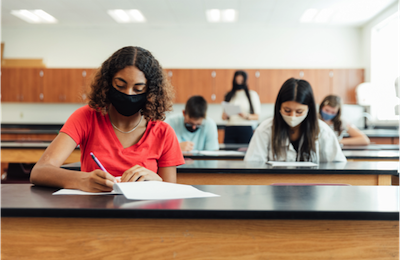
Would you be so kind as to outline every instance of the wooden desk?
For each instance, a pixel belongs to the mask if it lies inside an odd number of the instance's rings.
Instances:
[[[1,142],[1,163],[36,163],[40,158],[45,150],[50,144],[52,142],[36,142],[38,141],[32,142],[23,141],[21,142]],[[67,159],[64,163],[72,163],[80,160],[80,148],[76,148]]]
[[[1,207],[2,259],[173,259],[342,259],[397,259],[399,255],[399,187],[309,186],[198,186],[199,189],[221,195],[220,197],[212,198],[158,201],[137,201],[127,200],[121,195],[87,196],[51,196],[56,189],[41,187],[32,187],[28,184],[1,185],[2,199]]]
[[[391,185],[392,180],[392,176],[398,176],[398,162],[358,162],[336,163],[320,163],[318,167],[308,168],[274,167],[260,162],[253,162],[222,160],[193,160],[191,161],[186,161],[186,164],[177,167],[177,173],[178,183],[194,185],[269,185],[273,183],[335,183],[355,185]],[[80,170],[80,162],[61,166],[64,168],[74,170]]]

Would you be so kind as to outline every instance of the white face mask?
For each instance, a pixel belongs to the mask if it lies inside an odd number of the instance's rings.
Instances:
[[[300,124],[306,118],[308,114],[308,109],[307,111],[304,115],[300,116],[288,116],[281,113],[283,112],[280,112],[282,116],[285,121],[290,127],[294,127]]]

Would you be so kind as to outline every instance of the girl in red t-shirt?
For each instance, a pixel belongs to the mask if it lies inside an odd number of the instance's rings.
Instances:
[[[114,182],[119,180],[123,182],[142,181],[146,180],[176,182],[176,166],[185,163],[175,134],[172,128],[162,121],[165,117],[165,112],[172,109],[172,87],[167,80],[160,65],[150,52],[140,47],[124,47],[116,52],[104,62],[96,74],[91,85],[91,91],[89,95],[89,104],[80,108],[73,113],[62,128],[59,134],[48,147],[31,172],[31,182],[35,184],[75,189],[92,192],[111,191]],[[59,168],[72,152],[78,144],[81,150],[81,171],[73,171]],[[90,154],[94,153],[103,166],[102,171],[93,159]]]

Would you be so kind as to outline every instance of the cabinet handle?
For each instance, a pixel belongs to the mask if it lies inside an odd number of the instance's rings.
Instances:
[[[302,71],[300,71],[299,75],[301,79],[304,75],[304,72]]]
[[[211,99],[213,102],[216,98],[216,95],[214,94],[211,95]]]
[[[43,100],[44,98],[43,92],[42,94],[41,92],[39,96],[40,100]]]
[[[82,76],[85,77],[86,77],[86,71],[85,70],[82,72]]]
[[[40,77],[43,77],[44,75],[44,73],[42,69],[39,73]]]
[[[329,77],[333,77],[334,75],[333,71],[330,71],[329,73]]]
[[[87,94],[82,94],[82,100],[85,101],[87,96],[85,95]]]
[[[168,71],[168,76],[171,77],[173,76],[173,72],[172,71]]]
[[[260,72],[258,71],[255,72],[255,77],[258,78],[260,77]]]
[[[212,71],[211,75],[214,79],[216,76],[216,72],[214,71]]]

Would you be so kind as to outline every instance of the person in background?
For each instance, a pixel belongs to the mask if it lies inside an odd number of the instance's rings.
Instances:
[[[322,120],[333,130],[340,143],[344,145],[369,145],[370,141],[368,137],[363,133],[355,126],[347,123],[343,121],[341,117],[342,111],[342,105],[341,98],[337,96],[333,95],[327,95],[321,103],[319,110],[319,115]],[[350,136],[343,138],[347,133]]]
[[[184,159],[180,149],[178,141],[172,128],[164,122],[166,112],[172,109],[173,90],[166,77],[160,64],[149,51],[142,48],[129,46],[122,48],[114,53],[105,61],[97,72],[91,85],[91,91],[89,95],[89,104],[78,109],[71,115],[60,131],[59,135],[52,142],[34,167],[31,174],[31,182],[40,185],[82,190],[89,192],[98,192],[109,191],[113,190],[113,183],[118,181],[116,177],[121,177],[120,182],[149,181],[161,181],[176,182],[176,166],[184,164]],[[81,152],[81,171],[73,171],[59,168],[79,144]],[[92,151],[104,167],[99,167],[91,156]]]
[[[240,106],[242,112],[237,115],[228,116],[224,111],[222,115],[222,119],[227,121],[225,130],[224,143],[241,143],[248,144],[253,134],[253,125],[259,118],[260,111],[261,109],[259,95],[254,91],[249,89],[247,83],[247,73],[244,71],[236,71],[233,78],[233,86],[231,91],[226,94],[225,101],[231,104]]]
[[[275,105],[273,118],[268,119],[262,122],[255,132],[252,138],[245,156],[245,161],[285,161],[289,162],[298,161],[322,162],[341,161],[347,161],[333,132],[325,123],[318,119],[314,97],[311,86],[307,81],[291,78],[290,77],[282,86],[278,94]]]
[[[182,111],[182,114],[173,115],[164,120],[175,130],[180,146],[182,152],[186,152],[194,150],[219,150],[217,124],[211,119],[206,117],[207,107],[207,101],[201,96],[191,96],[186,103],[185,110]]]

